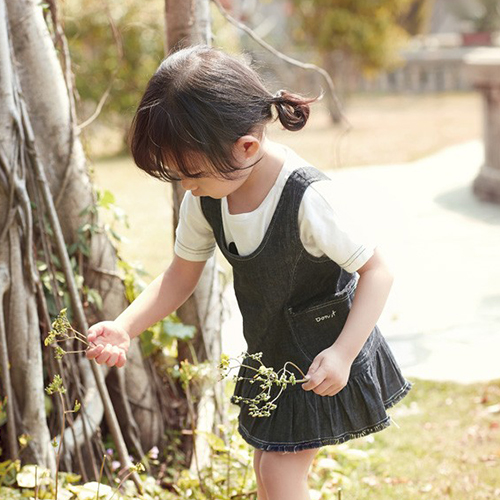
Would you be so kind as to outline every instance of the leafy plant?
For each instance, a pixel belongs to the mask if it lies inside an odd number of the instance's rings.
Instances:
[[[87,337],[76,330],[72,327],[66,315],[67,310],[66,308],[61,310],[59,314],[52,324],[52,329],[48,334],[44,341],[45,346],[53,345],[55,352],[56,359],[61,359],[64,355],[72,353],[78,353],[85,352],[87,349],[68,351],[66,351],[58,345],[54,345],[62,342],[75,339],[89,347],[90,347],[90,343],[87,341]],[[50,395],[57,390],[57,386],[55,386],[56,381],[55,379],[49,387],[52,392],[47,391]],[[56,382],[60,382],[58,378]]]
[[[236,358],[230,358],[223,353],[219,367],[222,378],[226,377],[232,369],[243,367],[247,368],[256,372],[253,377],[246,377],[235,375],[234,381],[245,380],[250,384],[260,383],[261,392],[255,398],[247,398],[240,396],[234,395],[235,402],[242,402],[249,405],[249,415],[256,417],[267,417],[271,415],[271,411],[277,408],[276,401],[289,384],[293,385],[307,381],[303,372],[297,365],[289,361],[276,373],[272,367],[266,367],[261,360],[263,354],[262,352],[251,354],[244,351],[240,355],[244,360],[248,358],[255,360],[261,365],[257,368],[243,363]],[[297,379],[295,375],[286,367],[289,365],[295,367],[302,375],[302,379]],[[279,392],[271,401],[271,389],[275,386],[280,388]],[[238,365],[230,367],[230,362],[232,359],[237,361]]]
[[[76,400],[73,410],[66,410],[64,399],[62,395],[67,393],[60,375],[56,374],[53,380],[46,389],[46,392],[50,395],[55,393],[59,395],[61,404],[63,409],[63,414],[61,436],[61,440],[59,444],[56,462],[56,467],[55,496],[57,499],[58,483],[58,473],[60,461],[60,457],[63,441],[62,437],[64,433],[66,417],[65,418],[66,413],[75,413],[79,411],[82,405]],[[53,446],[57,448],[57,442],[54,437]],[[58,323],[55,328],[60,328]],[[63,320],[59,322],[63,325]],[[56,355],[60,355],[58,351]]]

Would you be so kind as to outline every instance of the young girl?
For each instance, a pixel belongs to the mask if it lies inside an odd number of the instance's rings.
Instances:
[[[405,396],[413,385],[404,378],[376,323],[386,302],[393,279],[377,248],[363,239],[336,211],[332,181],[289,148],[267,139],[266,126],[273,118],[273,108],[285,129],[296,131],[304,127],[309,115],[309,104],[314,101],[286,91],[270,94],[255,71],[240,60],[212,47],[196,46],[178,51],[164,60],[149,83],[133,120],[131,147],[136,164],[150,175],[166,181],[179,180],[186,192],[180,208],[180,220],[176,232],[175,255],[171,264],[116,320],[100,322],[89,328],[88,339],[98,344],[87,351],[88,358],[110,366],[124,367],[131,339],[178,308],[191,295],[216,244],[233,267],[235,287],[249,353],[263,352],[262,362],[278,371],[289,360],[307,373],[307,382],[289,386],[278,399],[277,408],[266,418],[252,417],[245,406],[240,407],[239,430],[243,438],[255,448],[254,461],[259,500],[308,500],[307,473],[318,448],[382,430],[391,423],[385,410]],[[237,381],[231,402],[240,404],[235,396],[254,397],[261,389],[243,380]],[[239,376],[252,376],[250,369],[241,367]]]

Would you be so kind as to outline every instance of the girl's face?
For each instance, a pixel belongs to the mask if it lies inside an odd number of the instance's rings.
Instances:
[[[234,179],[227,179],[210,176],[194,178],[183,178],[180,173],[182,187],[186,190],[190,191],[195,196],[208,196],[212,198],[219,199],[227,196],[237,190],[246,180],[250,174],[252,169],[249,168],[235,174]]]
[[[212,198],[219,199],[227,196],[234,192],[242,186],[252,173],[254,167],[250,166],[255,160],[260,148],[260,143],[254,136],[244,136],[235,143],[234,150],[235,157],[242,170],[233,173],[231,180],[221,177],[217,177],[213,175],[203,175],[199,177],[186,177],[181,173],[177,171],[182,187],[186,190],[190,191],[195,196],[208,196]]]

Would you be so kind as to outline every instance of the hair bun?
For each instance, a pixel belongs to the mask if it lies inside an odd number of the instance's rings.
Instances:
[[[297,94],[294,94],[285,90],[278,90],[271,99],[271,103],[275,105],[277,110],[279,120],[285,129],[292,131],[296,131],[300,130],[304,127],[308,120],[310,111],[309,104],[317,99],[315,98],[307,99]]]

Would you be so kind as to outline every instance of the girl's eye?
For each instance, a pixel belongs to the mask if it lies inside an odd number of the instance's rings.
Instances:
[[[183,179],[180,177],[175,173],[171,171],[169,171],[168,174],[169,178],[174,181],[180,181]]]

